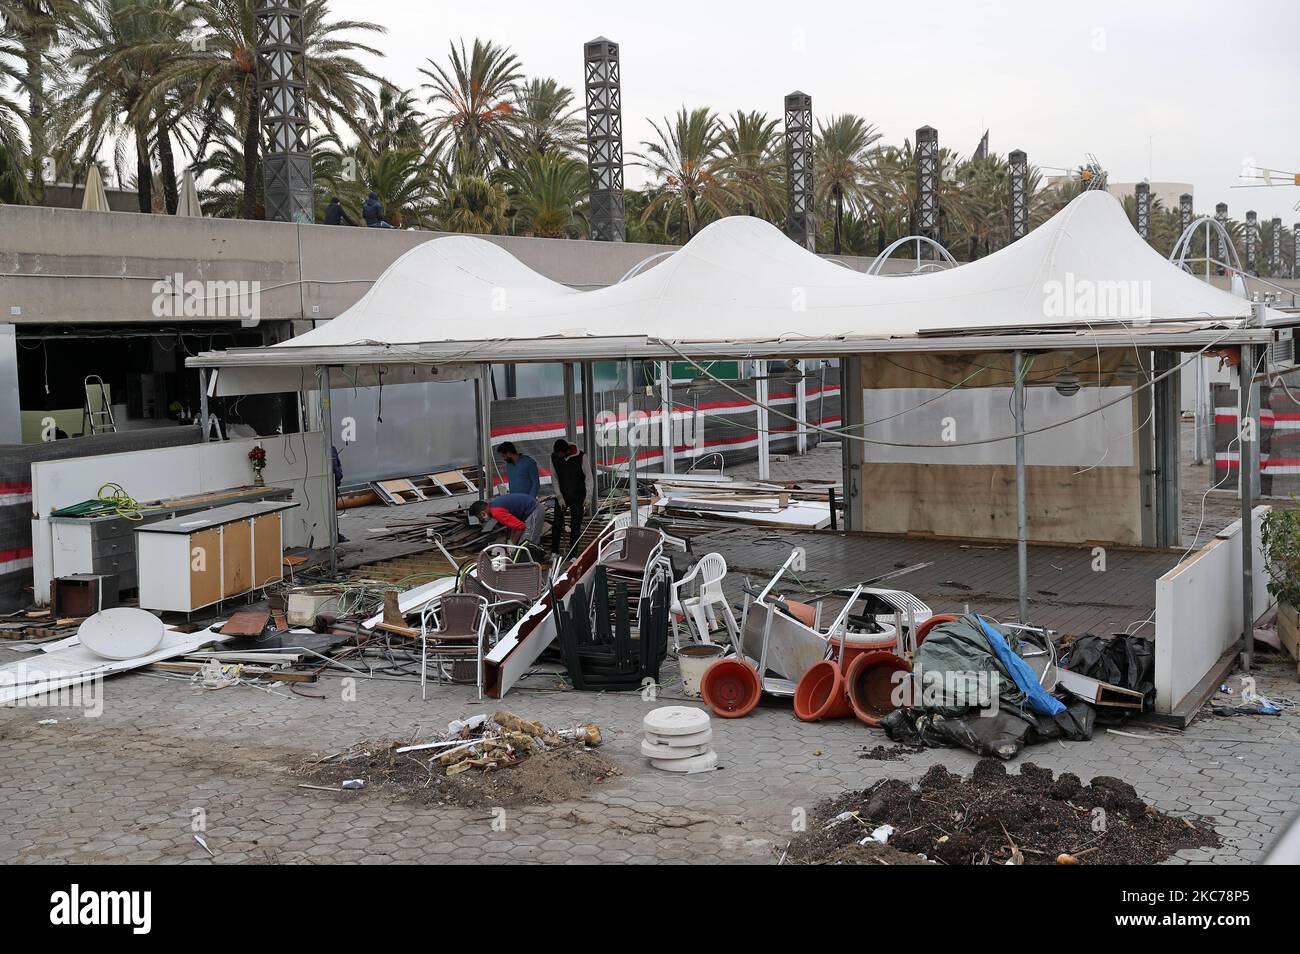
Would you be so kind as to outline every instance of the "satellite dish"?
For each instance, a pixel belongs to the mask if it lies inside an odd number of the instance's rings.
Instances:
[[[156,651],[162,643],[165,630],[161,619],[146,611],[130,607],[115,607],[95,614],[84,621],[78,629],[78,636],[81,644],[99,656],[115,660],[131,660]]]

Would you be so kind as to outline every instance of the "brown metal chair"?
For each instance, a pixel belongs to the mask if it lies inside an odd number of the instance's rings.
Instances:
[[[482,596],[474,594],[446,594],[426,606],[421,614],[421,638],[422,648],[421,677],[422,699],[426,698],[426,676],[431,642],[440,682],[444,665],[454,666],[455,662],[474,660],[476,672],[475,682],[482,696],[482,650],[488,618],[488,601]],[[437,628],[429,630],[430,617],[435,617]]]
[[[612,572],[619,575],[640,577],[645,573],[647,566],[662,552],[663,536],[658,530],[639,527],[629,527],[612,535],[602,543],[598,560]]]

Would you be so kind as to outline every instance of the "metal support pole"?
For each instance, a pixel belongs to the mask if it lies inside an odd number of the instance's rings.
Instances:
[[[806,403],[807,399],[806,364],[805,360],[798,360],[797,365],[800,377],[795,387],[795,396],[797,427],[797,434],[796,451],[801,456],[807,454],[808,444],[808,436]]]
[[[768,364],[766,360],[753,362],[755,378],[756,425],[758,456],[758,480],[770,480],[770,455],[769,438],[768,389],[767,370]]]
[[[332,455],[333,439],[332,415],[329,370],[328,366],[317,366],[317,376],[323,452],[324,477],[323,484],[327,493],[323,508],[326,518],[327,526],[330,574],[337,574],[337,539],[338,535],[337,522],[337,487],[335,481]]]
[[[1253,537],[1252,514],[1254,504],[1253,481],[1257,466],[1258,422],[1253,415],[1257,408],[1252,403],[1255,356],[1255,346],[1242,344],[1239,366],[1239,477],[1241,512],[1242,576],[1242,620],[1243,650],[1241,658],[1243,669],[1249,673],[1253,662],[1253,633],[1254,617],[1253,594]]]
[[[478,439],[478,461],[483,477],[479,495],[482,500],[490,499],[493,493],[491,427],[491,365],[487,363],[480,363],[478,377],[475,382],[475,404]]]
[[[637,444],[633,416],[633,397],[635,393],[634,380],[635,360],[628,358],[626,364],[628,396],[626,425],[627,441],[628,481],[630,500],[631,526],[639,526],[639,489],[637,475]]]
[[[1194,464],[1201,465],[1205,463],[1206,452],[1205,443],[1205,419],[1206,405],[1203,399],[1203,393],[1205,385],[1204,359],[1198,358],[1195,363],[1196,372],[1194,416]]]
[[[208,376],[206,368],[199,368],[200,397],[200,422],[202,433],[202,441],[206,443],[209,438],[209,410],[208,387]]]
[[[585,361],[582,365],[582,383],[583,414],[582,427],[584,448],[591,479],[589,490],[591,501],[591,511],[593,519],[599,512],[601,496],[600,487],[600,476],[597,464],[597,437],[593,364]]]
[[[673,427],[673,411],[671,369],[671,362],[664,361],[659,363],[660,385],[660,443],[662,451],[662,465],[661,469],[664,474],[675,474],[675,445]]]
[[[1014,354],[1013,369],[1014,385],[1013,406],[1015,429],[1015,450],[1017,521],[1018,588],[1019,596],[1019,623],[1028,624],[1028,571],[1026,490],[1025,425],[1024,354],[1017,349]]]
[[[1181,371],[1177,370],[1182,355],[1166,350],[1157,350],[1153,356],[1153,369],[1156,376],[1172,370],[1170,374],[1155,385],[1154,405],[1155,456],[1156,545],[1160,547],[1178,547],[1181,540],[1180,511],[1180,413]]]
[[[577,414],[576,405],[574,364],[566,361],[563,365],[563,390],[565,414],[565,432],[566,440],[571,443],[576,443],[576,418]]]
[[[842,496],[844,507],[843,528],[847,531],[861,531],[866,529],[866,516],[864,507],[861,481],[865,445],[852,437],[862,436],[865,410],[863,391],[861,357],[848,356],[840,360],[841,382],[841,418]]]

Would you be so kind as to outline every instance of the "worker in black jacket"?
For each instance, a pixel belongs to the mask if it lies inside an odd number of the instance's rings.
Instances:
[[[570,547],[574,546],[580,537],[585,507],[587,488],[584,467],[584,453],[565,439],[557,439],[551,457],[551,473],[553,484],[557,492],[557,510],[554,514],[551,547],[553,553],[560,554],[564,522],[567,513],[570,526]]]
[[[324,215],[324,225],[341,225],[345,223],[350,226],[355,226],[356,223],[351,219],[343,208],[338,197],[334,196],[327,205]]]

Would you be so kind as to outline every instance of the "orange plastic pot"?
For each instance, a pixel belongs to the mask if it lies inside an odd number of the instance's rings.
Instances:
[[[831,647],[836,656],[842,674],[846,674],[853,660],[864,653],[879,651],[893,652],[896,645],[896,637],[891,624],[888,632],[883,634],[850,634],[845,642],[838,635],[830,640]]]
[[[881,719],[896,708],[895,694],[898,687],[895,674],[899,672],[910,672],[912,667],[908,661],[890,652],[874,652],[863,654],[854,659],[845,677],[848,696],[854,715],[867,726],[878,727]]]
[[[705,672],[700,682],[701,697],[712,709],[715,714],[724,718],[738,718],[746,715],[756,707],[761,697],[762,687],[756,670],[747,662],[733,657],[720,660],[712,664]]]
[[[917,627],[915,638],[915,645],[918,649],[922,644],[930,631],[933,627],[944,623],[956,621],[959,617],[952,614],[938,614],[931,617]]]
[[[854,713],[846,694],[845,680],[838,664],[830,660],[822,660],[810,667],[797,684],[793,702],[795,715],[802,721],[818,721],[823,719],[846,718]]]

